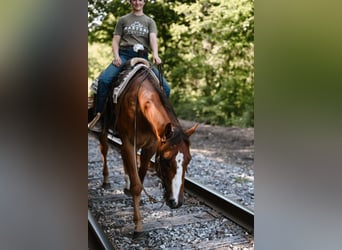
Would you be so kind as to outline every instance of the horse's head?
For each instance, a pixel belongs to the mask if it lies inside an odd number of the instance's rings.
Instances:
[[[157,172],[162,181],[165,191],[164,197],[167,205],[171,208],[178,208],[183,204],[184,194],[184,178],[186,169],[191,159],[189,146],[190,146],[189,138],[195,131],[198,125],[198,123],[186,131],[182,131],[179,127],[172,127],[171,123],[166,126],[164,138],[160,142],[159,140],[157,159]]]

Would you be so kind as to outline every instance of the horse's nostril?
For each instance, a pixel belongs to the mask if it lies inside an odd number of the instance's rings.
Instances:
[[[175,208],[177,205],[176,201],[174,200],[176,199],[170,199],[168,203],[170,204],[168,205],[172,208]]]

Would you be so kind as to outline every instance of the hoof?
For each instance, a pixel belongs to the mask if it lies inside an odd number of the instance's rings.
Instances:
[[[133,235],[133,239],[135,240],[139,240],[145,238],[146,236],[145,232],[143,231],[134,231]]]
[[[102,188],[107,189],[109,189],[111,186],[111,184],[109,183],[103,183]]]
[[[124,193],[128,196],[132,196],[132,195],[129,189],[125,188],[124,189]]]

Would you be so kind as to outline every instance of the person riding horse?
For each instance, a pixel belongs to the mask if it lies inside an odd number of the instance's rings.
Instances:
[[[152,50],[153,63],[157,65],[161,64],[162,62],[158,54],[157,29],[155,21],[151,18],[145,15],[143,11],[144,6],[147,0],[130,0],[132,11],[128,14],[120,17],[115,28],[114,34],[112,42],[112,47],[114,55],[114,61],[99,75],[95,109],[96,116],[93,121],[98,120],[90,129],[96,132],[102,132],[103,128],[103,118],[99,119],[103,112],[104,112],[106,101],[111,89],[111,84],[121,71],[127,61],[135,57],[140,57],[148,60],[148,53]],[[161,80],[163,88],[167,97],[170,95],[170,85],[163,76]],[[154,67],[152,67],[153,72],[158,76],[160,75],[159,71]]]

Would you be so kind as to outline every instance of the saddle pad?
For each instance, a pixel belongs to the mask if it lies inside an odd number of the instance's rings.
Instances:
[[[145,68],[149,70],[151,70],[150,68],[143,64],[136,64],[133,69],[130,71],[128,73],[123,79],[118,86],[114,88],[113,95],[113,103],[117,103],[117,101],[119,97],[127,85],[128,83],[138,70],[144,67]],[[96,93],[97,93],[98,83],[99,77],[96,77],[92,83],[90,88]],[[159,80],[152,70],[151,74],[155,80],[157,84],[159,84]]]
[[[128,83],[135,74],[136,72],[142,68],[144,68],[148,70],[150,70],[150,68],[143,64],[137,64],[131,71],[130,70],[126,76],[125,74],[125,76],[118,86],[114,88],[113,93],[113,103],[117,103],[117,101],[119,97],[127,85]],[[154,76],[154,74],[152,71],[152,75]]]

